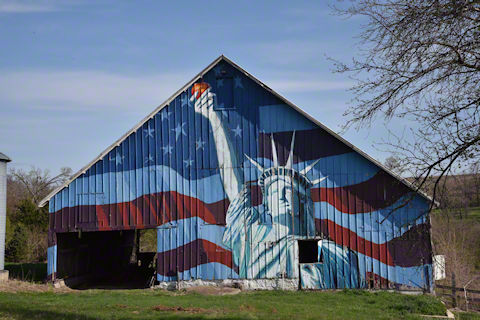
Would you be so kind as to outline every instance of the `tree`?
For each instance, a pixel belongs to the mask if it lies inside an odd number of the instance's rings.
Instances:
[[[478,161],[477,161],[473,163],[472,164],[470,168],[470,172],[472,176],[472,191],[475,196],[475,200],[474,201],[473,206],[480,206],[480,162]]]
[[[14,229],[13,234],[5,249],[6,260],[13,262],[22,262],[29,261],[27,257],[28,255],[28,231],[26,227],[22,224],[17,224]]]
[[[48,213],[48,209],[45,207],[39,208],[35,203],[28,199],[24,199],[17,205],[17,209],[14,218],[14,222],[23,224],[31,229],[34,228],[39,231],[44,232],[48,232],[48,220],[49,218]]]
[[[348,64],[335,61],[336,71],[350,74],[357,84],[351,89],[354,94],[352,104],[345,114],[349,119],[345,127],[369,127],[379,116],[389,121],[395,118],[404,118],[412,120],[411,138],[396,137],[386,142],[400,157],[402,163],[414,177],[417,188],[422,188],[427,181],[433,181],[433,194],[434,200],[442,177],[452,172],[454,168],[464,167],[480,156],[480,0],[358,0],[342,8],[335,7],[337,13],[349,16],[361,16],[367,19],[360,35],[360,54]]]
[[[71,176],[71,169],[67,168],[62,168],[61,173],[55,177],[51,177],[48,170],[33,168],[28,171],[18,170],[10,170],[7,180],[7,227],[6,250],[6,257],[8,261],[19,262],[32,261],[45,261],[48,244],[47,242],[48,220],[49,216],[47,207],[39,208],[37,203],[56,187],[60,184],[65,182]]]
[[[12,195],[17,201],[17,202],[23,198],[29,199],[36,204],[46,196],[57,186],[68,181],[72,173],[72,168],[63,167],[58,175],[51,177],[49,170],[42,170],[39,168],[32,167],[29,171],[11,169],[9,173],[11,177],[10,181],[13,186],[15,191],[21,195]],[[9,184],[8,188],[10,188]]]
[[[404,173],[404,169],[402,164],[398,157],[392,156],[388,156],[390,157],[386,158],[384,164],[386,168],[395,173],[399,175],[401,175]]]

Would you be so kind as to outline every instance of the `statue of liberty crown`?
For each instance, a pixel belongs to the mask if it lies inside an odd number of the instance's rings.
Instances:
[[[295,138],[295,132],[294,130],[292,137],[290,150],[288,159],[284,166],[279,165],[275,142],[272,133],[271,135],[271,139],[273,162],[273,166],[265,169],[257,162],[245,154],[248,160],[262,173],[258,179],[258,183],[260,186],[263,193],[265,196],[266,180],[270,180],[270,183],[276,180],[275,175],[279,178],[283,176],[291,177],[293,180],[306,187],[310,187],[323,181],[327,177],[311,180],[306,176],[309,171],[311,171],[315,164],[317,164],[320,159],[315,161],[300,171],[293,169],[293,157]]]

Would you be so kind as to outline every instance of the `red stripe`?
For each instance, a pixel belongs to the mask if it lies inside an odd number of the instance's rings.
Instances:
[[[403,184],[382,171],[379,171],[375,176],[363,182],[356,184],[341,187],[329,188],[315,188],[311,189],[311,197],[314,202],[326,202],[333,206],[338,210],[344,213],[353,214],[371,212],[390,206],[403,196],[411,191]]]
[[[384,171],[380,171],[375,175],[366,181],[356,184],[341,187],[329,188],[311,188],[311,197],[313,202],[327,202],[341,212],[350,214],[365,213],[380,210],[393,204],[410,191],[406,186],[388,175]],[[261,189],[257,184],[249,184],[252,206],[259,206],[263,201],[263,197]]]
[[[77,206],[78,210],[71,210],[74,208],[65,208],[56,212],[55,229],[58,232],[74,229],[74,219],[68,216],[74,215],[74,211],[78,212],[79,217],[90,217],[88,213],[92,211],[96,212],[96,221],[85,221],[88,219],[81,219],[82,228],[104,230],[137,227],[154,226],[167,222],[196,216],[202,218],[205,222],[215,224],[225,224],[225,214],[229,204],[228,198],[208,205],[197,198],[184,195],[174,191],[145,195],[129,202],[101,205],[85,205]],[[313,202],[327,202],[341,212],[351,214],[363,213],[375,211],[391,205],[404,195],[409,192],[408,188],[385,173],[381,171],[372,178],[359,184],[333,188],[314,188],[310,191]],[[252,206],[259,206],[263,200],[262,193],[258,185],[250,184]],[[154,204],[159,203],[158,207]],[[61,211],[62,215],[58,216]]]
[[[198,239],[179,247],[163,252],[157,253],[157,272],[162,275],[167,276],[177,276],[177,272],[182,272],[193,268],[199,265],[212,262],[220,263],[232,269],[238,273],[238,267],[233,264],[233,257],[231,251],[223,248],[205,239]]]
[[[428,225],[423,224],[417,225],[413,227],[400,236],[384,243],[380,244],[367,240],[348,228],[343,227],[328,219],[316,219],[316,229],[320,231],[331,240],[340,245],[345,246],[357,252],[378,260],[386,265],[408,267],[421,265],[431,263],[431,251]]]
[[[393,282],[373,272],[366,272],[366,278],[367,286],[370,288],[395,288],[395,282]]]
[[[174,191],[145,195],[129,202],[99,205],[82,205],[74,207],[67,207],[55,212],[53,216],[59,219],[55,221],[56,227],[54,228],[56,232],[63,232],[76,229],[74,224],[69,226],[61,224],[62,218],[69,217],[77,211],[80,216],[93,210],[95,211],[96,221],[83,221],[76,226],[86,230],[113,230],[137,228],[143,228],[147,226],[156,226],[168,222],[194,217],[198,217],[202,219],[207,223],[212,224],[225,225],[226,212],[229,205],[228,198],[214,203],[206,203],[196,198],[184,195]],[[116,225],[113,225],[114,216],[115,212],[119,212],[119,219]],[[144,217],[152,217],[148,221],[144,222]],[[108,216],[108,212],[112,213],[111,217]],[[67,221],[74,221],[74,219],[67,219]],[[143,211],[138,207],[143,206]],[[153,204],[159,203],[158,207]]]

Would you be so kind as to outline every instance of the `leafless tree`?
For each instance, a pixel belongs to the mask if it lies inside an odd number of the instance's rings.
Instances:
[[[459,286],[463,286],[479,273],[475,269],[475,263],[478,256],[478,250],[480,243],[478,235],[480,231],[480,225],[472,223],[464,219],[456,219],[448,212],[442,209],[432,217],[432,231],[433,241],[436,251],[441,254],[445,255],[446,261],[446,265],[447,279],[450,279],[451,272],[454,272],[457,278],[457,282]],[[480,282],[475,282],[473,288],[478,288]]]
[[[335,9],[337,13],[349,16],[362,16],[367,20],[360,32],[359,52],[351,63],[334,62],[337,72],[349,74],[357,83],[352,89],[354,99],[346,114],[349,119],[345,127],[369,127],[378,117],[389,121],[397,117],[412,120],[412,127],[408,138],[395,136],[385,143],[393,149],[415,178],[414,182],[420,190],[429,180],[433,182],[433,194],[434,200],[442,177],[469,164],[480,155],[480,0],[360,0],[340,4]]]
[[[470,168],[470,172],[472,176],[472,191],[474,195],[474,206],[480,206],[480,161],[473,162]]]
[[[404,172],[405,171],[404,166],[399,158],[395,156],[388,156],[390,157],[386,158],[384,164],[386,168],[396,173],[401,176]]]
[[[43,170],[39,168],[32,167],[28,172],[20,169],[11,169],[9,173],[10,178],[9,183],[15,189],[11,191],[14,198],[27,198],[31,200],[36,204],[46,196],[52,189],[68,180],[72,173],[72,169],[66,167],[62,168],[59,174],[52,177],[47,169]],[[17,195],[12,193],[16,190]],[[10,196],[10,190],[9,192],[9,198]]]

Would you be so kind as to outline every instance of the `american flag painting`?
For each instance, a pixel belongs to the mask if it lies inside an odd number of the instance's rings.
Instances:
[[[48,261],[49,274],[53,276],[57,270],[58,235],[71,232],[101,232],[153,228],[157,229],[156,281],[243,279],[297,279],[302,288],[316,289],[381,287],[386,288],[430,288],[432,284],[432,263],[428,216],[429,200],[390,174],[369,158],[326,128],[310,118],[229,60],[222,56],[69,182],[49,197],[50,223]]]

